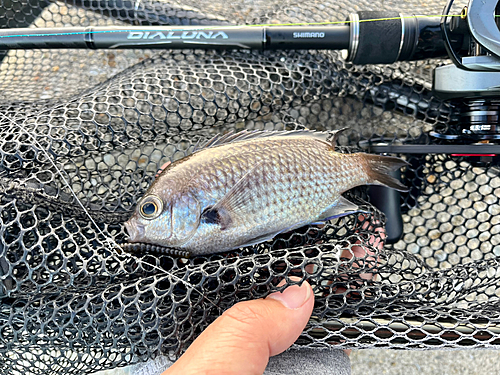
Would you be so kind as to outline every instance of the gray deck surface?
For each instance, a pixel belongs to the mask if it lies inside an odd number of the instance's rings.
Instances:
[[[352,375],[366,375],[379,374],[402,375],[447,375],[500,374],[500,350],[464,350],[442,351],[403,351],[391,350],[372,349],[366,350],[353,351],[351,357]]]
[[[467,375],[500,374],[500,350],[462,350],[444,351],[440,350],[432,351],[407,351],[372,349],[353,351],[351,355],[352,375],[379,375],[383,374],[394,375]],[[134,375],[129,371],[130,367],[100,372],[94,375]]]

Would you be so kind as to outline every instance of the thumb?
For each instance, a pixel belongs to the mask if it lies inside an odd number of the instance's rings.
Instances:
[[[286,288],[282,293],[278,292],[271,294],[265,299],[242,302],[238,303],[226,311],[203,332],[193,343],[179,360],[161,375],[188,374],[262,374],[266,368],[269,358],[282,352],[292,345],[302,332],[312,312],[314,304],[314,299],[311,286],[305,281],[300,287],[296,285]]]

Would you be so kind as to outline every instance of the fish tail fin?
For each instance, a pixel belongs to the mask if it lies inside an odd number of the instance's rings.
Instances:
[[[365,154],[368,165],[368,169],[367,173],[371,182],[368,184],[374,184],[383,185],[402,192],[406,192],[410,190],[396,178],[392,172],[398,171],[401,167],[409,165],[408,163],[402,159],[395,157],[386,156],[370,154]]]

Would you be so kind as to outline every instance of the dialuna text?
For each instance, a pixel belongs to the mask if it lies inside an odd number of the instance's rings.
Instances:
[[[164,32],[156,31],[148,32],[135,31],[133,32],[129,32],[127,39],[144,39],[153,40],[151,39],[160,40],[164,39],[173,40],[178,40],[201,39],[218,39],[216,38],[229,39],[228,35],[222,31],[176,31]]]

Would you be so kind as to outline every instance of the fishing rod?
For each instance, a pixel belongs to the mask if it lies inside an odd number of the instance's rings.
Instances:
[[[490,116],[491,112],[500,113],[500,98],[500,91],[500,75],[496,74],[500,67],[500,32],[498,28],[499,13],[497,0],[471,0],[460,14],[449,15],[454,0],[450,0],[440,16],[403,15],[390,11],[363,11],[353,14],[344,22],[298,25],[260,25],[238,26],[225,25],[211,17],[210,22],[218,25],[162,26],[142,26],[106,27],[96,26],[61,28],[13,28],[0,30],[0,50],[19,49],[61,49],[66,48],[99,49],[216,49],[283,50],[309,49],[322,50],[342,50],[346,60],[356,64],[388,64],[396,62],[450,57],[455,63],[436,68],[433,83],[433,94],[446,100],[459,101],[460,117],[456,122],[458,131],[432,134],[438,138],[449,140],[474,139],[500,139],[500,114],[495,120]],[[158,3],[145,4],[135,1],[117,1],[121,11],[114,15],[140,24],[145,19],[153,18]],[[75,4],[85,8],[96,7],[107,9],[108,0],[75,0]],[[375,104],[383,97],[374,92]],[[413,107],[412,98],[407,98],[409,108]],[[168,11],[165,4],[161,4],[163,10]],[[163,23],[170,19],[160,17]],[[488,99],[478,102],[477,97]],[[381,86],[373,89],[385,89]],[[399,101],[405,100],[399,96]]]
[[[440,28],[441,17],[433,16],[403,16],[396,12],[380,12],[364,11],[351,15],[346,23],[334,25],[295,25],[273,26],[263,25],[241,26],[152,26],[100,27],[95,26],[62,28],[21,28],[0,30],[0,49],[36,49],[40,48],[59,49],[73,48],[98,49],[135,49],[139,48],[156,49],[230,49],[281,50],[310,49],[321,50],[348,50],[347,59],[356,64],[386,64],[394,62],[447,56],[447,52]],[[463,44],[464,34],[456,34],[450,40],[455,49]]]
[[[260,25],[240,26],[222,25],[212,17],[211,22],[220,24],[207,26],[198,25],[184,26],[140,26],[106,27],[95,26],[63,28],[12,28],[0,30],[0,50],[18,49],[67,48],[102,49],[226,49],[279,50],[313,49],[320,50],[342,50],[347,61],[357,64],[388,64],[400,61],[409,61],[436,58],[451,58],[454,63],[435,68],[432,93],[440,98],[449,102],[460,114],[450,122],[454,125],[446,131],[429,133],[433,137],[449,141],[469,141],[500,140],[500,36],[499,25],[500,13],[497,0],[470,0],[460,14],[449,14],[454,0],[450,0],[440,16],[403,15],[390,11],[363,11],[349,15],[348,21],[335,23],[296,25]],[[152,18],[160,3],[116,0],[120,10],[115,16],[131,18],[131,22],[139,23],[144,19]],[[406,108],[415,110],[416,117],[421,111],[426,118],[430,108],[420,108],[413,98],[402,95],[392,98],[390,88],[383,84],[374,87],[370,93],[375,105],[384,105],[396,100],[400,106],[406,99]],[[92,7],[107,8],[108,0],[75,0],[76,5],[86,8]],[[436,108],[438,115],[444,109]],[[166,4],[160,4],[165,11]],[[162,22],[169,19],[160,17]]]

